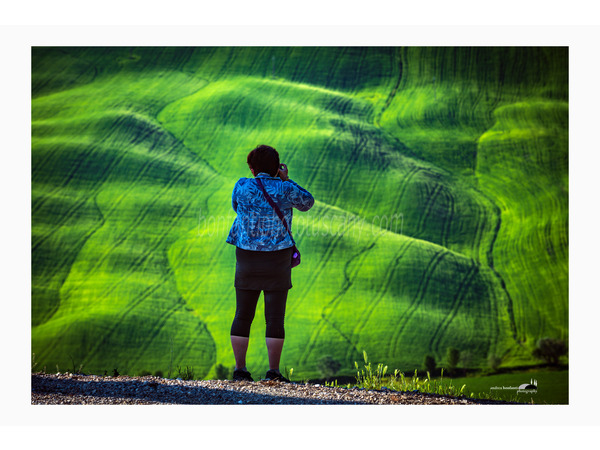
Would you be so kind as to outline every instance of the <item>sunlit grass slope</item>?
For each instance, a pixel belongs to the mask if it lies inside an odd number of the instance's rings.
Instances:
[[[229,196],[237,179],[250,175],[244,160],[249,150],[261,142],[275,146],[290,169],[290,176],[313,193],[317,201],[311,212],[294,214],[294,230],[304,263],[294,270],[286,317],[286,341],[282,364],[304,377],[318,376],[317,359],[328,354],[342,363],[342,373],[350,374],[366,348],[371,358],[407,370],[420,366],[427,352],[441,359],[449,345],[470,352],[472,365],[484,365],[489,353],[507,356],[506,362],[530,361],[522,343],[545,333],[567,336],[566,307],[566,196],[566,162],[549,168],[544,140],[533,151],[523,136],[531,132],[566,138],[566,99],[561,101],[536,92],[542,104],[521,114],[500,107],[528,97],[546,63],[567,70],[544,52],[488,49],[452,58],[453,49],[322,48],[78,49],[33,49],[32,101],[32,349],[41,365],[66,367],[83,363],[87,370],[98,372],[118,367],[120,372],[166,371],[179,365],[193,365],[197,376],[212,376],[216,364],[233,365],[229,331],[235,308],[233,247],[224,241],[234,217]],[[535,197],[522,198],[519,186],[508,189],[500,166],[536,173],[528,189],[548,187],[548,198],[534,211]],[[258,305],[248,357],[250,370],[263,371],[267,368],[262,304]],[[532,77],[519,88],[505,84],[506,70],[518,61]],[[558,275],[557,285],[537,290],[535,283],[550,273]],[[441,85],[431,92],[418,81],[435,72]],[[535,152],[534,162],[547,161],[524,169],[518,153]],[[538,263],[549,239],[557,252]],[[547,218],[545,228],[535,226],[535,213]],[[456,61],[453,69],[443,68],[446,60]],[[515,259],[514,250],[530,249]],[[475,92],[478,84],[485,86],[485,94]],[[559,148],[566,161],[566,144]]]

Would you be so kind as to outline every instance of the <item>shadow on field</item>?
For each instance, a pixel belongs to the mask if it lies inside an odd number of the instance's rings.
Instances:
[[[225,388],[166,384],[151,380],[146,381],[132,380],[87,380],[85,376],[58,378],[47,375],[32,374],[32,398],[35,394],[47,396],[51,395],[55,397],[51,400],[46,398],[42,403],[61,404],[96,404],[100,403],[113,404],[119,403],[116,399],[145,401],[161,404],[190,404],[203,405],[266,404],[307,405],[330,404],[366,404],[365,402],[303,398],[298,391],[298,397],[262,394],[239,391]],[[238,382],[238,386],[251,386],[250,382]],[[102,399],[107,402],[97,401]]]

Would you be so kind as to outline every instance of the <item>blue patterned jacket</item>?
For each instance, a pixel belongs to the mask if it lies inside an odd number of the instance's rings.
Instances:
[[[293,243],[285,227],[275,211],[267,201],[254,178],[240,178],[234,187],[232,195],[232,207],[237,214],[228,236],[226,242],[246,250],[261,251],[274,251],[292,247]],[[307,211],[314,205],[314,198],[309,192],[291,180],[283,181],[278,177],[273,177],[261,171],[256,177],[261,179],[266,191],[283,213],[289,228],[292,230],[292,208],[294,207],[301,211]]]

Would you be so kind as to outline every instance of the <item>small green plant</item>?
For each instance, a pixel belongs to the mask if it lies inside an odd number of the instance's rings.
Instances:
[[[163,372],[160,370],[158,370],[154,372],[154,376],[161,378],[163,377]]]
[[[72,356],[70,354],[69,357],[71,360],[72,364],[72,368],[71,373],[74,374],[83,374],[82,370],[83,366],[83,364],[80,364],[78,369],[77,370],[76,365]]]
[[[111,376],[116,377],[117,377],[121,374],[119,373],[117,368],[114,368],[113,371],[113,375]]]
[[[413,376],[411,378],[407,378],[404,374],[396,369],[393,376],[389,381],[389,388],[398,391],[413,391],[432,393],[442,395],[461,396],[465,395],[466,385],[464,384],[459,388],[452,385],[452,380],[448,383],[444,383],[443,372],[444,374],[443,368],[441,371],[441,375],[439,379],[432,379],[429,371],[427,371],[427,377],[423,378],[419,377],[416,368]]]
[[[32,356],[32,368],[31,370],[33,374],[35,370],[36,365],[37,367],[37,362],[35,360],[35,353],[33,353]]]
[[[325,386],[328,387],[335,387],[335,388],[339,387],[338,385],[338,381],[339,380],[335,379],[331,382],[325,381]]]
[[[295,369],[291,368],[289,370],[286,368],[284,368],[284,373],[286,378],[288,378],[291,382],[293,371]]]
[[[147,370],[142,370],[139,375],[140,377],[149,376],[151,375],[151,372]]]
[[[196,379],[194,377],[193,367],[187,366],[183,369],[179,366],[177,367],[178,373],[176,378],[182,378],[180,379],[187,381]]]
[[[372,364],[368,360],[367,352],[363,350],[364,366],[364,370],[360,369],[357,362],[355,360],[355,366],[357,370],[356,380],[359,387],[367,389],[380,389],[382,385],[384,376],[387,371],[388,367],[380,363],[378,364],[376,369],[372,369]]]

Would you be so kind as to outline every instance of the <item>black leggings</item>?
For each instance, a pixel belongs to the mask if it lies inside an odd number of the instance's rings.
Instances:
[[[288,290],[264,290],[266,330],[266,337],[283,339],[285,337],[284,326],[284,317]],[[230,334],[234,336],[249,337],[250,333],[250,329],[255,313],[256,307],[261,291],[262,290],[248,290],[236,288],[236,313],[232,325]]]

